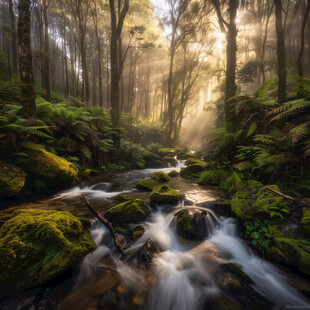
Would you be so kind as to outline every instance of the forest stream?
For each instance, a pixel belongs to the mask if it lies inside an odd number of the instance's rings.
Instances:
[[[145,230],[142,236],[132,243],[119,235],[126,253],[136,253],[136,255],[127,255],[124,260],[114,247],[112,236],[104,225],[93,219],[91,226],[91,238],[97,245],[97,249],[85,257],[74,277],[68,284],[58,283],[47,293],[42,295],[38,302],[41,306],[49,304],[58,309],[149,309],[156,310],[169,309],[173,310],[220,309],[221,297],[234,309],[243,308],[246,303],[248,309],[281,309],[292,307],[306,308],[310,303],[303,291],[309,291],[310,284],[305,280],[273,265],[255,254],[239,236],[237,221],[232,218],[221,216],[212,211],[212,202],[224,194],[211,188],[201,187],[190,181],[176,177],[170,183],[184,195],[184,200],[173,206],[158,204],[150,206],[151,212],[146,222],[141,223]],[[80,200],[81,195],[85,195],[94,206],[104,208],[109,206],[113,197],[120,193],[130,193],[136,197],[145,198],[145,193],[132,187],[140,179],[151,176],[152,173],[163,169],[145,169],[118,174],[108,180],[94,180],[35,203],[30,203],[12,208],[62,209],[66,205],[74,215],[87,216],[89,211]],[[200,227],[205,236],[202,241],[186,241],[177,235],[176,226],[176,216],[180,211],[187,209],[191,212],[206,212],[205,221]],[[25,309],[30,297],[15,297],[14,301],[2,303],[3,309]],[[229,268],[235,263],[242,268],[237,272]],[[10,209],[2,212],[2,216],[13,210]],[[165,168],[166,173],[176,168]],[[184,164],[179,162],[177,168],[181,168]],[[56,287],[60,287],[55,298]],[[34,309],[39,309],[34,302]],[[210,209],[205,206],[210,205]]]

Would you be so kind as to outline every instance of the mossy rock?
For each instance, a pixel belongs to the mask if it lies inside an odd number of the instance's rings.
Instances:
[[[85,169],[85,170],[79,173],[79,178],[82,179],[89,179],[92,175],[92,170],[90,169]]]
[[[165,168],[167,166],[165,162],[162,160],[153,160],[155,161],[146,162],[145,164],[145,168],[149,168],[156,169]]]
[[[160,156],[149,151],[144,151],[142,157],[143,155],[143,159],[147,162],[155,161],[156,160],[160,160],[161,162],[161,158]]]
[[[18,194],[24,186],[25,185],[26,177],[26,173],[20,170],[9,164],[2,162],[0,162],[0,196],[11,197],[12,197]]]
[[[202,240],[208,236],[208,230],[206,224],[206,220],[207,212],[203,211],[194,211],[189,212],[189,210],[185,210],[180,212],[177,217],[177,234],[185,239],[194,240]]]
[[[223,215],[230,214],[231,212],[231,201],[227,199],[222,198],[217,200],[216,200],[211,208],[211,209],[215,211],[217,215]]]
[[[148,206],[140,199],[136,199],[134,200],[125,202],[117,205],[109,209],[105,214],[105,216],[107,220],[117,224],[126,223],[137,223],[145,221],[150,212],[150,210]]]
[[[308,208],[303,208],[303,216],[301,222],[303,231],[305,236],[309,238],[310,238],[310,209]]]
[[[284,198],[274,193],[265,187],[264,187],[262,183],[255,181],[248,181],[247,186],[240,191],[236,192],[232,199],[231,204],[231,209],[235,216],[243,220],[253,219],[256,217],[266,218],[270,218],[270,212],[275,208],[285,209],[288,210],[287,206],[285,202]],[[275,185],[270,185],[269,187],[275,190],[279,191],[279,188]]]
[[[152,179],[153,179],[160,183],[165,183],[170,181],[170,177],[164,172],[162,171],[158,171],[160,172],[154,172],[152,175]]]
[[[175,190],[169,186],[167,185],[161,185],[163,186],[155,187],[153,190],[150,195],[150,198],[152,202],[161,203],[174,204],[178,202],[181,198],[181,195]]]
[[[177,166],[178,162],[175,158],[176,157],[165,156],[163,159],[164,161],[174,167]]]
[[[310,276],[310,242],[305,239],[293,239],[282,237],[278,237],[273,239],[273,243],[271,247],[266,249],[268,255],[270,259],[279,263],[284,263],[284,264],[297,267],[300,271]]]
[[[96,246],[85,232],[81,221],[70,213],[65,211],[20,210],[13,213],[12,217],[0,229],[0,285],[4,284],[8,282],[16,281],[19,288],[27,288],[45,283],[49,280],[81,261],[86,254],[96,249]]]
[[[249,285],[250,284],[254,284],[254,281],[242,270],[242,266],[238,265],[234,263],[228,263],[224,264],[221,264],[220,267],[223,271],[227,272],[235,276],[242,282],[245,284]]]
[[[180,174],[178,171],[174,170],[173,170],[169,172],[168,175],[168,176],[173,178],[179,176]]]
[[[156,187],[160,186],[160,183],[153,179],[142,179],[144,180],[140,180],[136,185],[136,189],[137,188],[141,190],[151,191]]]
[[[133,241],[135,241],[139,239],[144,234],[145,230],[145,228],[143,226],[139,225],[135,227],[132,232],[131,236]]]
[[[185,168],[181,169],[180,173],[181,177],[186,178],[190,177],[193,173],[194,174],[201,172],[205,170],[206,166],[199,163],[195,163],[195,164],[190,165]]]
[[[56,155],[46,151],[37,152],[29,157],[26,162],[29,172],[48,180],[53,181],[53,184],[61,186],[64,185],[75,185],[78,181],[78,170],[73,164],[62,158]]]
[[[243,310],[244,308],[239,302],[232,298],[222,297],[218,296],[216,297],[211,297],[206,301],[204,306],[203,309],[214,310]]]
[[[176,155],[178,153],[178,149],[174,148],[161,148],[157,150],[157,154],[162,157],[169,156],[167,157],[172,157]]]
[[[198,159],[200,158],[193,157],[189,157],[185,163],[187,166],[195,164],[200,164],[206,168],[207,167],[207,163],[205,161]]]
[[[132,195],[128,194],[120,193],[122,194],[119,194],[115,196],[111,199],[113,199],[113,201],[121,203],[124,202],[134,200],[134,197]]]

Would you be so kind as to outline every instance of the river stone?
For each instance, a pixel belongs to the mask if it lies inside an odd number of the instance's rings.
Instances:
[[[9,164],[2,162],[0,162],[0,196],[11,197],[12,197],[19,193],[20,191],[24,186],[26,178],[26,173],[20,170]]]
[[[185,239],[194,240],[202,240],[208,237],[208,231],[206,223],[206,219],[207,213],[206,211],[194,210],[187,210],[179,212],[177,216],[177,234]]]
[[[160,172],[154,172],[152,175],[152,179],[153,179],[160,183],[165,183],[170,181],[170,177],[164,172],[162,171],[158,171]]]
[[[109,209],[105,214],[105,218],[109,221],[116,224],[127,223],[137,223],[145,221],[150,212],[150,210],[148,206],[140,199],[136,199],[134,200],[125,202],[117,205]]]
[[[59,274],[81,261],[86,254],[96,249],[96,246],[85,232],[82,223],[70,213],[65,211],[20,210],[14,212],[11,218],[0,229],[0,285],[16,282],[18,288],[28,288],[45,283]]]
[[[136,185],[136,189],[137,188],[141,190],[151,191],[156,187],[160,186],[159,182],[153,179],[142,179],[144,180],[140,180]]]
[[[153,190],[150,195],[150,198],[152,202],[160,203],[173,204],[177,203],[181,198],[181,195],[175,190],[169,186],[167,185],[161,185],[163,186],[155,187]]]

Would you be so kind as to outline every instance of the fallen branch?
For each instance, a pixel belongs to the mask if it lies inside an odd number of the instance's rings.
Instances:
[[[277,191],[268,186],[266,186],[267,189],[273,192],[278,195],[283,197],[288,200],[290,200],[298,204],[306,206],[309,206],[309,203],[303,200],[294,198],[292,197]]]
[[[116,247],[122,255],[123,256],[125,256],[124,251],[119,240],[113,227],[109,221],[108,221],[93,208],[86,197],[84,196],[82,196],[82,198],[88,208],[95,217],[108,228],[112,235],[114,240],[114,243]]]

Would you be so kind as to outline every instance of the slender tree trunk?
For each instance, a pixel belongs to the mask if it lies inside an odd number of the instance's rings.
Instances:
[[[12,58],[13,72],[15,75],[17,72],[18,66],[17,53],[17,49],[16,30],[16,20],[14,10],[14,0],[9,0],[9,7],[10,15],[11,27],[12,31],[11,42]]]
[[[275,5],[276,25],[277,45],[277,49],[278,71],[278,100],[280,103],[285,101],[286,99],[286,81],[287,77],[286,68],[285,43],[284,38],[284,34],[282,22],[282,1],[280,0],[274,0]]]
[[[48,20],[48,6],[46,2],[46,0],[43,0],[43,9],[44,29],[44,53],[45,51],[44,58],[44,62],[43,60],[44,66],[43,71],[45,84],[46,100],[50,100],[51,91],[50,84],[50,61],[48,56],[49,54],[49,45]]]
[[[70,96],[70,88],[69,84],[68,69],[67,49],[66,46],[66,21],[64,18],[64,31],[63,35],[64,45],[64,52],[65,72],[66,88],[66,92],[67,96]]]
[[[304,51],[305,41],[305,30],[307,19],[309,15],[310,7],[310,0],[307,0],[307,5],[302,22],[301,33],[300,49],[298,58],[297,60],[298,74],[301,78],[303,76],[303,72],[302,59]]]
[[[20,0],[18,4],[18,37],[20,77],[21,100],[22,110],[23,116],[28,118],[34,116],[36,112],[35,97],[34,82],[32,61],[31,42],[31,27],[30,0]]]
[[[95,28],[97,44],[98,54],[98,59],[99,83],[99,103],[100,107],[103,107],[103,97],[102,80],[102,70],[101,57],[102,59],[101,51],[101,47],[99,35],[97,26],[96,24]]]
[[[236,125],[236,113],[234,103],[230,99],[236,95],[237,88],[235,80],[236,78],[236,64],[237,42],[237,35],[236,18],[238,6],[238,0],[229,0],[229,16],[230,22],[228,26],[227,39],[227,48],[226,57],[227,61],[226,78],[226,89],[225,108],[226,124],[226,128],[228,132],[234,132]]]

